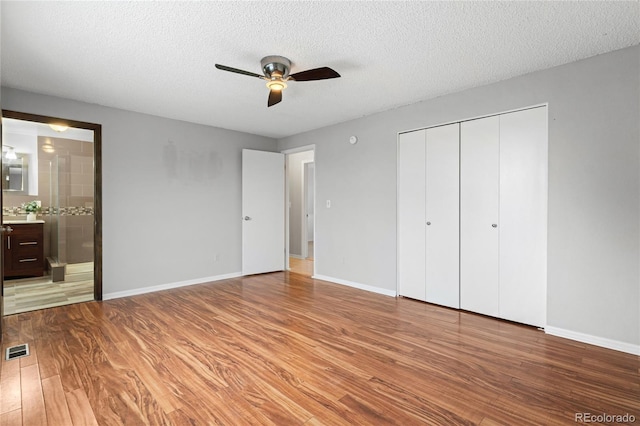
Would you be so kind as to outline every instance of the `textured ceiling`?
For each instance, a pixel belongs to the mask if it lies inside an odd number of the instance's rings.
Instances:
[[[283,137],[427,99],[573,61],[640,43],[640,9],[638,1],[626,2],[329,2],[23,2],[1,1],[1,80],[3,86],[273,137]],[[262,56],[279,54],[292,60],[292,73],[325,65],[337,70],[343,78],[316,82],[291,82],[283,94],[284,102],[267,109],[268,90],[261,80],[214,69],[215,62],[259,73]]]

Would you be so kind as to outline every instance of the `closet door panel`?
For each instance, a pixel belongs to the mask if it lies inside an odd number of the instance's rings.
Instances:
[[[542,327],[546,326],[547,224],[547,107],[531,109],[500,115],[500,316],[506,319]]]
[[[425,130],[399,134],[398,145],[398,289],[400,295],[420,300],[426,300],[425,293],[425,154]]]
[[[459,123],[450,125],[426,129],[426,225],[425,229],[426,251],[426,301],[459,309]]]
[[[499,216],[499,117],[495,116],[461,123],[460,158],[460,305],[463,309],[493,316],[499,316],[499,235],[500,229]]]

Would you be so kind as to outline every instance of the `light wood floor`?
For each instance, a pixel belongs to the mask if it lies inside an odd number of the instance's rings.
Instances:
[[[291,272],[304,275],[310,278],[313,274],[313,269],[314,263],[313,265],[314,260],[305,259],[301,259],[290,257],[289,260],[289,268]]]
[[[133,425],[152,424],[197,425],[212,424],[243,425],[419,425],[450,425],[454,424],[511,425],[574,424],[575,412],[619,414],[631,413],[640,419],[640,358],[547,335],[537,329],[401,298],[397,299],[282,272],[234,279],[103,302],[88,302],[5,317],[4,346],[26,342],[31,344],[32,356],[0,363],[0,423],[20,425]]]
[[[314,260],[314,241],[309,241],[308,244],[307,260]]]
[[[289,258],[289,268],[291,272],[301,274],[310,277],[313,275],[314,269],[314,242],[310,241],[308,244],[308,254],[307,258],[303,259],[296,258],[292,257]]]
[[[94,300],[93,262],[85,262],[87,263],[70,264],[66,266],[65,281],[52,282],[50,276],[31,278],[7,280],[4,283],[4,314],[8,315],[76,303]]]

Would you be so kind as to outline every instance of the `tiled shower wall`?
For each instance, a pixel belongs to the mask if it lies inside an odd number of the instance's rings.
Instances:
[[[17,195],[7,191],[3,195],[3,214],[5,218],[20,217],[26,214],[21,207],[23,203],[35,200],[41,200],[43,209],[38,218],[45,221],[45,256],[51,256],[51,222],[49,213],[55,213],[50,189],[51,175],[51,162],[58,156],[59,235],[58,248],[59,261],[69,263],[77,263],[93,261],[93,226],[94,190],[93,143],[73,140],[47,137],[38,137],[38,178],[39,192],[38,196]]]

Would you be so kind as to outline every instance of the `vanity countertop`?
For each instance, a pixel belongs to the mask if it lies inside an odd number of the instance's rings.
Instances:
[[[3,220],[3,224],[7,225],[18,224],[42,224],[46,222],[43,220],[27,221],[29,220]]]

